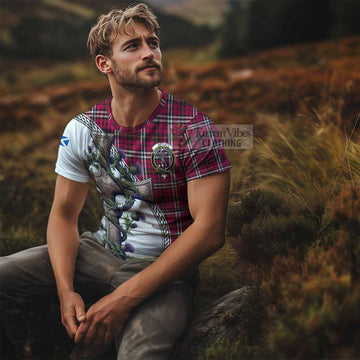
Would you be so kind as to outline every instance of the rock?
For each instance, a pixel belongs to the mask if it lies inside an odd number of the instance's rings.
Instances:
[[[233,291],[214,301],[204,308],[199,310],[194,316],[192,323],[181,339],[173,353],[173,359],[196,359],[204,353],[208,346],[225,342],[229,343],[237,341],[246,342],[248,338],[249,331],[253,328],[260,325],[261,320],[264,316],[264,310],[261,304],[259,289],[254,286],[245,286],[241,288]]]

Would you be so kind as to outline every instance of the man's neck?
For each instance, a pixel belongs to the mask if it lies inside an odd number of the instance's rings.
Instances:
[[[111,102],[111,108],[112,116],[115,122],[124,127],[133,127],[142,123],[147,120],[150,115],[151,115],[158,105],[161,99],[162,93],[157,87],[149,89],[141,89],[134,91],[129,91],[123,88],[119,88],[112,92],[113,94],[113,98]]]

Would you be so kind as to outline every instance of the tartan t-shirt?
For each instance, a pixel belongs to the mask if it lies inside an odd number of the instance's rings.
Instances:
[[[133,127],[121,127],[114,120],[111,113],[111,98],[72,119],[66,127],[61,138],[55,172],[69,179],[80,182],[87,182],[93,178],[104,207],[104,214],[99,229],[94,235],[100,244],[119,257],[158,257],[193,221],[189,211],[187,197],[187,181],[231,169],[230,164],[215,126],[207,116],[195,107],[163,91],[159,105],[144,123]]]

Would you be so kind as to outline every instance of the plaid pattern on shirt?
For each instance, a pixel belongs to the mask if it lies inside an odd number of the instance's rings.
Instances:
[[[230,169],[231,165],[222,146],[221,139],[215,126],[207,116],[195,107],[163,91],[161,101],[150,117],[143,123],[134,127],[121,127],[114,120],[111,113],[111,97],[100,104],[94,106],[84,114],[94,122],[104,133],[115,135],[113,144],[139,182],[151,178],[152,188],[152,200],[143,200],[154,202],[165,218],[170,232],[169,246],[193,221],[189,212],[187,194],[187,181],[205,176],[210,174],[222,172]]]

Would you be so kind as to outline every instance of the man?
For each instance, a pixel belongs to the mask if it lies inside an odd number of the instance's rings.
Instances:
[[[229,170],[231,166],[219,141],[214,141],[214,146],[203,146],[199,133],[215,140],[215,128],[207,116],[194,107],[159,89],[162,77],[161,54],[158,35],[159,27],[154,15],[143,3],[123,10],[115,10],[99,17],[98,23],[90,30],[88,45],[97,67],[108,79],[112,94],[111,98],[72,119],[67,126],[61,140],[56,168],[57,177],[53,205],[49,217],[46,246],[38,247],[4,258],[2,262],[3,292],[14,295],[20,286],[34,296],[57,290],[60,303],[62,322],[70,336],[85,352],[74,351],[72,357],[84,357],[100,353],[115,337],[118,359],[167,359],[175,342],[188,323],[196,281],[196,268],[199,263],[219,249],[224,244],[224,232],[229,186]],[[77,226],[78,217],[88,192],[90,178],[93,178],[104,206],[104,214],[99,231],[93,234],[88,232],[79,237]],[[93,304],[86,310],[85,303]]]

